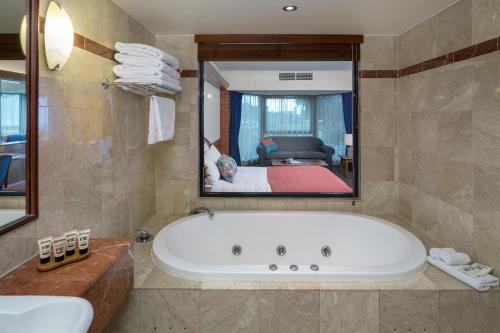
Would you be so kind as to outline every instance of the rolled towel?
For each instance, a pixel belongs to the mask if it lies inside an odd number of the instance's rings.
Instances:
[[[459,271],[456,267],[447,265],[440,260],[436,260],[429,256],[427,259],[429,263],[462,282],[466,284],[479,291],[486,291],[494,287],[499,285],[499,279],[496,277],[490,274],[479,277],[471,277]]]
[[[178,59],[167,53],[155,47],[149,45],[137,43],[128,43],[116,42],[115,47],[119,52],[127,55],[148,57],[164,61],[169,65],[175,69],[179,69],[179,63]]]
[[[150,58],[131,56],[119,53],[115,53],[114,57],[125,69],[136,70],[149,69],[159,70],[165,73],[174,78],[179,79],[181,74],[178,71],[171,67],[163,61]]]
[[[429,251],[429,255],[434,259],[440,260],[441,258],[441,254],[445,252],[456,252],[455,249],[451,248],[431,248]]]
[[[457,252],[446,251],[442,251],[440,255],[440,259],[447,265],[451,266],[464,265],[469,264],[471,260],[469,256],[465,253]]]

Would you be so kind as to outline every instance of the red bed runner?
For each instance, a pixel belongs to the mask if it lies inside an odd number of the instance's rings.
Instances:
[[[352,189],[342,180],[326,168],[319,166],[275,166],[267,168],[268,180],[273,193],[280,192],[319,192],[352,193]]]

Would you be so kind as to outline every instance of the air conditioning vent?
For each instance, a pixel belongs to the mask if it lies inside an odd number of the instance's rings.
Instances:
[[[295,73],[279,73],[279,80],[282,81],[286,81],[295,80]]]
[[[313,73],[296,73],[295,76],[296,76],[296,80],[313,80]]]

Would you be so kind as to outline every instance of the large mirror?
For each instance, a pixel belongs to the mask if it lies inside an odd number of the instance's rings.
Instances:
[[[36,156],[35,151],[37,138],[35,128],[37,97],[36,93],[37,77],[37,40],[36,27],[29,22],[37,22],[37,1],[31,0],[2,0],[0,11],[0,234],[8,231],[36,218]]]
[[[358,188],[357,161],[356,114],[355,96],[356,92],[356,63],[352,61],[217,61],[203,61],[201,68],[203,73],[200,86],[202,92],[201,105],[201,145],[203,149],[200,166],[201,196],[214,196],[231,197],[235,196],[336,197],[356,197]]]

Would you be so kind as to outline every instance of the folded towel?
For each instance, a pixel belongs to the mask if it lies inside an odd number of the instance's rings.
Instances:
[[[454,266],[459,265],[464,265],[469,264],[471,260],[469,256],[465,253],[457,252],[446,251],[442,251],[440,255],[440,260],[444,262],[446,265],[450,265]]]
[[[136,43],[126,43],[116,42],[115,47],[119,52],[127,55],[148,57],[164,61],[169,65],[175,69],[179,69],[179,63],[178,59],[167,53],[155,47],[149,45]]]
[[[126,69],[138,70],[145,69],[151,69],[160,70],[165,73],[174,78],[180,78],[180,73],[176,70],[164,62],[163,61],[150,58],[131,56],[119,53],[115,53],[114,58]]]
[[[167,74],[161,71],[153,70],[142,70],[138,71],[134,70],[124,70],[122,65],[117,65],[113,67],[113,71],[115,74],[117,76],[124,79],[136,79],[137,81],[141,81],[153,79],[159,79],[167,81],[172,83],[176,85],[180,85],[180,80],[177,78],[172,78]]]
[[[155,85],[165,89],[167,89],[174,92],[179,92],[183,91],[181,86],[168,81],[163,80],[156,78],[143,78],[142,80],[136,79],[121,78],[116,80],[115,81],[115,82],[120,83],[128,83],[132,84],[137,83]]]
[[[149,123],[148,144],[153,144],[162,141],[170,140],[174,137],[175,121],[175,100],[157,96],[153,96],[150,100]]]
[[[479,277],[471,277],[466,275],[458,270],[453,266],[449,266],[440,260],[436,260],[429,256],[427,260],[429,263],[455,278],[464,283],[479,291],[487,291],[492,287],[499,286],[499,279],[496,277],[490,274]]]
[[[445,252],[456,252],[455,249],[451,248],[431,248],[429,251],[429,255],[434,259],[440,260],[439,259],[441,258],[441,254]]]

